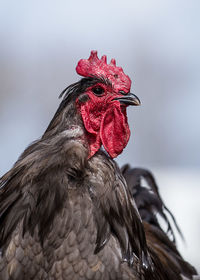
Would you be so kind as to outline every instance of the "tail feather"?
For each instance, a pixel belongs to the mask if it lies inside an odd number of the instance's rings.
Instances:
[[[183,279],[182,276],[192,280],[192,276],[196,274],[196,271],[190,264],[183,260],[176,247],[176,242],[175,235],[168,216],[170,217],[178,232],[183,240],[183,236],[179,227],[173,215],[164,203],[159,193],[158,187],[152,174],[147,170],[140,168],[131,169],[129,165],[124,165],[121,169],[123,175],[126,180],[129,190],[135,201],[142,219],[145,231],[147,242],[149,252],[154,263],[156,279]],[[164,231],[158,219],[158,215],[163,219],[167,226],[167,232]],[[145,182],[147,186],[143,186],[143,179]]]

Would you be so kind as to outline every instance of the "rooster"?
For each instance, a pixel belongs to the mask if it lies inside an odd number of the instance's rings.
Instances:
[[[6,173],[0,180],[0,280],[17,280],[40,279],[44,280],[89,279],[182,279],[181,274],[191,279],[195,271],[189,266],[184,270],[178,270],[175,264],[176,273],[170,278],[161,275],[164,268],[168,267],[166,254],[174,254],[173,263],[179,264],[179,254],[161,230],[158,233],[151,223],[142,221],[139,212],[142,208],[136,205],[137,199],[131,192],[132,184],[129,190],[121,171],[113,159],[119,155],[127,145],[130,135],[126,112],[128,106],[139,105],[140,101],[134,94],[130,93],[131,81],[121,67],[117,67],[114,59],[107,65],[106,56],[99,59],[96,51],[92,51],[89,59],[81,59],[76,68],[77,73],[84,78],[69,86],[61,93],[62,101],[56,113],[42,137],[30,145],[22,154],[11,170]],[[183,259],[180,265],[186,265]],[[160,247],[155,246],[158,240]]]

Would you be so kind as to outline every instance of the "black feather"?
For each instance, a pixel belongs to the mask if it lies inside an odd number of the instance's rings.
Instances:
[[[189,279],[192,279],[192,275],[196,274],[195,269],[190,264],[183,260],[176,247],[175,236],[168,218],[165,211],[169,214],[177,229],[182,238],[181,232],[173,215],[165,205],[160,196],[156,182],[152,174],[147,170],[140,168],[135,168],[131,169],[129,165],[122,166],[122,172],[127,182],[130,191],[135,200],[143,222],[149,252],[154,265],[154,272],[151,276],[147,270],[145,273],[145,279],[166,280],[170,279],[173,280],[181,280],[183,275]],[[157,213],[163,218],[167,225],[167,232],[165,233],[160,224],[157,218]],[[142,186],[142,178],[146,181],[148,187]],[[172,240],[170,240],[170,236],[172,236]]]

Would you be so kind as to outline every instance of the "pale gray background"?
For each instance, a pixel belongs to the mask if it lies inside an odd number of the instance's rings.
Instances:
[[[174,213],[184,233],[187,245],[179,242],[179,247],[186,258],[200,269],[200,259],[198,255],[200,230],[200,155],[199,151],[200,135],[200,84],[199,80],[200,72],[200,1],[175,0],[159,1],[148,0],[100,1],[49,1],[12,1],[0,1],[0,138],[0,171],[1,175],[9,169],[26,146],[43,133],[54,113],[59,103],[58,96],[64,87],[80,79],[75,72],[76,63],[81,58],[88,58],[91,49],[99,50],[99,55],[107,54],[109,61],[113,56],[117,62],[131,78],[133,82],[132,91],[139,96],[142,102],[142,107],[129,109],[129,121],[132,133],[130,141],[123,154],[117,160],[120,165],[127,162],[131,162],[135,166],[149,167],[155,174],[165,201],[169,207]]]

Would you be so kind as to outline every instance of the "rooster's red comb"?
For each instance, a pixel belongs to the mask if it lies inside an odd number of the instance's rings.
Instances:
[[[123,70],[121,67],[117,67],[115,59],[111,59],[111,60],[110,64],[107,64],[107,58],[104,54],[100,60],[97,55],[97,51],[91,51],[91,53],[89,59],[81,59],[78,63],[76,69],[77,73],[82,76],[87,77],[95,77],[93,76],[108,78],[111,82],[113,87],[117,92],[120,90],[125,91],[126,93],[130,91],[131,84],[131,80],[128,76],[124,74]]]

